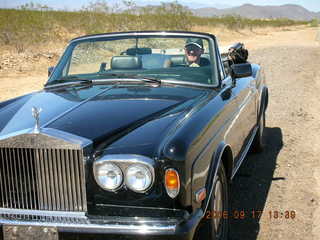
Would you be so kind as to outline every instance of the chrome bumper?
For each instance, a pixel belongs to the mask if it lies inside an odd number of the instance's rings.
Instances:
[[[38,220],[30,219],[21,219],[21,220],[5,218],[0,217],[0,225],[28,226],[41,227],[56,228],[59,233],[95,234],[125,236],[129,235],[133,236],[137,236],[137,240],[142,235],[153,237],[157,237],[157,239],[168,239],[165,237],[170,237],[170,239],[188,240],[192,238],[196,227],[200,221],[204,213],[200,210],[186,219],[178,218],[150,218],[128,217],[118,217],[110,216],[106,217],[88,216],[78,217],[72,218],[46,217],[46,219],[36,219]]]

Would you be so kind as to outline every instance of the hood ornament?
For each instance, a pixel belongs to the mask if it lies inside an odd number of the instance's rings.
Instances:
[[[40,113],[42,110],[41,108],[37,109],[36,107],[32,107],[32,115],[35,119],[35,125],[33,131],[33,133],[40,133]]]

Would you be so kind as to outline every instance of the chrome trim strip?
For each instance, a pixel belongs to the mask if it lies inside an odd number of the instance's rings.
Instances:
[[[84,210],[82,208],[83,205],[82,202],[82,198],[81,189],[80,185],[81,179],[79,172],[80,168],[79,167],[79,161],[81,161],[76,150],[75,155],[75,174],[75,180],[76,196],[77,204],[76,202],[77,208],[80,211]]]
[[[85,213],[86,212],[77,212],[57,211],[50,211],[32,210],[18,209],[4,208],[0,208],[0,221],[2,221],[1,216],[2,215],[16,215],[37,216],[56,217],[71,217],[82,218],[86,218]]]
[[[166,83],[171,83],[179,85],[195,86],[200,87],[213,88],[217,88],[218,86],[219,85],[205,84],[198,83],[192,82],[188,82],[176,80],[161,80]]]
[[[51,187],[52,191],[54,191],[55,192],[53,202],[53,210],[57,210],[61,209],[60,207],[60,203],[59,188],[57,180],[57,171],[56,154],[56,149],[52,149],[50,154],[51,158],[52,158],[50,162],[52,162],[51,166],[50,166],[53,171],[50,171],[54,173],[50,175],[52,176],[51,180],[50,180],[52,185]]]
[[[19,208],[19,206],[17,206],[17,201],[19,204],[19,194],[16,195],[16,199],[15,201],[15,196],[14,192],[18,191],[19,193],[18,186],[17,171],[16,160],[13,155],[15,154],[15,150],[13,151],[8,151],[9,153],[9,162],[14,164],[10,165],[10,168],[13,169],[12,179],[13,177],[15,182],[11,181],[13,186],[14,207],[15,208]]]
[[[115,161],[118,163],[131,163],[129,164],[137,163],[141,163],[149,165],[151,167],[153,167],[154,163],[154,160],[145,156],[141,155],[133,154],[108,154],[94,161],[97,163],[103,162],[106,161]]]
[[[30,208],[28,199],[28,195],[29,195],[30,197],[30,192],[29,194],[27,193],[31,191],[28,191],[28,187],[30,182],[30,178],[29,174],[27,177],[26,166],[26,161],[28,160],[26,156],[26,149],[21,149],[20,153],[21,159],[22,170],[23,180],[24,189],[25,197],[26,208]],[[30,187],[29,190],[31,190]],[[21,176],[21,173],[20,174]]]
[[[122,224],[118,223],[106,224],[102,222],[101,224],[82,223],[54,222],[46,222],[48,223],[37,221],[24,221],[1,219],[0,217],[0,224],[16,225],[39,226],[50,227],[54,227],[58,228],[58,231],[63,232],[72,232],[95,233],[117,233],[122,232],[123,234],[131,232],[135,232],[141,234],[156,232],[164,232],[170,234],[174,234],[177,226],[175,222],[171,223],[171,225],[168,221],[164,221],[161,224],[153,225],[147,222],[142,221],[136,223],[136,225],[131,222],[131,224],[127,223]]]
[[[40,162],[39,160],[39,162],[41,166],[41,175],[40,173],[41,180],[41,184],[43,196],[43,204],[41,209],[44,209],[49,210],[47,205],[48,201],[47,196],[47,192],[46,185],[47,187],[46,179],[45,168],[46,170],[44,158],[43,155],[44,155],[43,151],[44,151],[43,149],[39,149]]]
[[[32,155],[34,155],[33,159],[35,160],[31,161],[30,167],[31,171],[31,174],[32,188],[30,184],[30,189],[36,189],[35,184],[37,178],[36,174],[37,173],[33,171],[36,169],[36,165],[37,161],[35,154],[32,154],[31,149],[25,149],[29,152],[28,157],[29,155],[29,159],[32,159]],[[31,209],[37,209],[39,205],[39,201],[38,203],[34,202],[33,205],[31,200]],[[36,193],[37,192],[33,191],[33,199],[36,201],[37,198]],[[32,196],[31,197],[32,199]]]
[[[29,129],[25,129],[18,131],[3,135],[0,135],[0,144],[2,140],[5,140],[9,138],[25,134],[29,134],[32,133],[32,128],[27,128]]]
[[[6,195],[5,195],[7,192],[7,185],[5,181],[5,171],[3,162],[5,161],[3,157],[3,153],[1,148],[0,151],[0,189],[5,189],[5,192],[1,191],[1,197],[3,204],[2,206],[1,204],[0,207],[4,207],[3,206],[4,204],[5,206],[7,202],[6,199]]]
[[[64,202],[65,210],[69,211],[70,209],[69,203],[68,200],[68,192],[67,177],[65,171],[66,166],[66,162],[65,155],[63,151],[60,151],[61,163],[61,164],[62,182],[64,198]]]
[[[64,163],[65,161],[64,167],[65,165],[64,174],[66,179],[65,184],[65,185],[67,188],[67,193],[68,199],[67,197],[68,205],[68,210],[73,211],[72,202],[73,202],[72,199],[71,182],[71,178],[69,172],[70,168],[68,154],[68,150],[65,150],[63,151],[64,155]]]
[[[75,182],[74,165],[74,157],[73,150],[67,150],[69,157],[68,156],[69,162],[70,169],[69,167],[70,175],[71,184],[70,186],[72,195],[71,193],[71,196],[72,206],[74,211],[78,210],[77,205],[78,207],[77,200],[75,190]]]
[[[37,148],[38,149],[43,148],[41,149],[49,148],[53,147],[57,149],[67,149],[80,150],[92,144],[92,141],[89,139],[66,132],[51,128],[43,128],[40,134],[36,134],[32,133],[32,129],[26,129],[22,131],[18,131],[7,135],[0,136],[0,147],[7,148],[29,148],[33,149]]]
[[[64,197],[65,199],[64,188],[62,176],[62,167],[61,152],[59,151],[57,151],[57,160],[56,158],[57,166],[58,179],[59,185],[58,183],[59,189],[59,194],[61,198],[60,200],[60,204],[62,209],[66,209],[65,202]]]
[[[48,173],[47,177],[47,181],[51,184],[48,184],[48,189],[49,193],[48,198],[49,196],[49,209],[51,210],[55,210],[56,206],[56,200],[55,196],[57,191],[56,190],[54,185],[53,184],[54,182],[52,176],[52,160],[53,160],[51,155],[52,153],[52,149],[45,151],[47,156],[46,155],[47,167],[48,168],[46,172]]]
[[[41,179],[41,171],[40,150],[38,149],[36,149],[35,152],[36,167],[37,173],[36,171],[37,179],[37,189],[39,194],[38,195],[38,208],[42,209],[44,204],[42,203],[44,202],[43,198],[42,185],[43,185]]]
[[[232,180],[233,178],[237,172],[246,156],[248,152],[253,141],[258,129],[258,126],[255,126],[255,127],[247,145],[246,146],[242,154],[241,153],[241,158],[237,161],[237,165],[233,168],[233,170],[231,178]]]
[[[8,149],[3,149],[5,150],[5,154],[7,170],[8,175],[10,175],[9,179],[13,179],[13,169],[10,164],[11,162],[9,158]],[[14,189],[13,182],[11,181],[9,181],[9,194],[10,202],[9,207],[14,207],[12,203],[15,202],[15,197],[13,193]]]
[[[17,178],[19,182],[18,184],[18,181],[16,186],[20,185],[20,191],[18,191],[17,195],[19,196],[20,194],[21,201],[18,200],[19,203],[20,201],[19,208],[25,208],[24,204],[23,191],[23,184],[21,176],[21,172],[22,168],[21,169],[21,164],[20,164],[23,159],[21,157],[20,151],[19,149],[15,149],[15,153],[14,158],[17,165],[18,166],[16,170],[17,170],[16,173],[18,175]]]
[[[201,33],[183,32],[170,32],[162,31],[156,32],[158,31],[154,32],[136,32],[114,33],[112,34],[108,33],[99,35],[85,36],[74,39],[72,39],[69,43],[95,38],[104,38],[108,37],[113,38],[111,37],[131,36],[151,36],[149,37],[156,36],[164,36],[162,37],[169,36],[175,36],[194,37],[206,38],[207,40],[213,39],[207,35],[199,34]]]
[[[82,166],[84,167],[80,168],[80,182],[81,190],[85,192],[81,192],[82,200],[82,202],[83,203],[80,205],[84,207],[83,211],[87,211],[87,203],[86,186],[86,176],[85,172],[86,166],[85,168],[86,163],[86,159],[85,158],[83,153],[82,156],[78,156],[78,160],[80,165],[84,165]]]

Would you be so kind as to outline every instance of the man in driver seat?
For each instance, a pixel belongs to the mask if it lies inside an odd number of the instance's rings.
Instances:
[[[186,40],[185,49],[186,62],[189,67],[199,67],[206,66],[210,64],[210,62],[209,60],[205,58],[201,58],[201,56],[204,52],[203,44],[203,40],[200,38],[189,38]]]

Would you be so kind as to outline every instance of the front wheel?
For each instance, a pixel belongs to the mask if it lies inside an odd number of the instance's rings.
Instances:
[[[228,220],[229,201],[228,196],[228,184],[225,171],[223,165],[221,164],[218,170],[217,176],[214,183],[213,190],[208,208],[204,218],[201,222],[199,227],[195,235],[194,240],[227,240],[228,238],[229,221]]]

